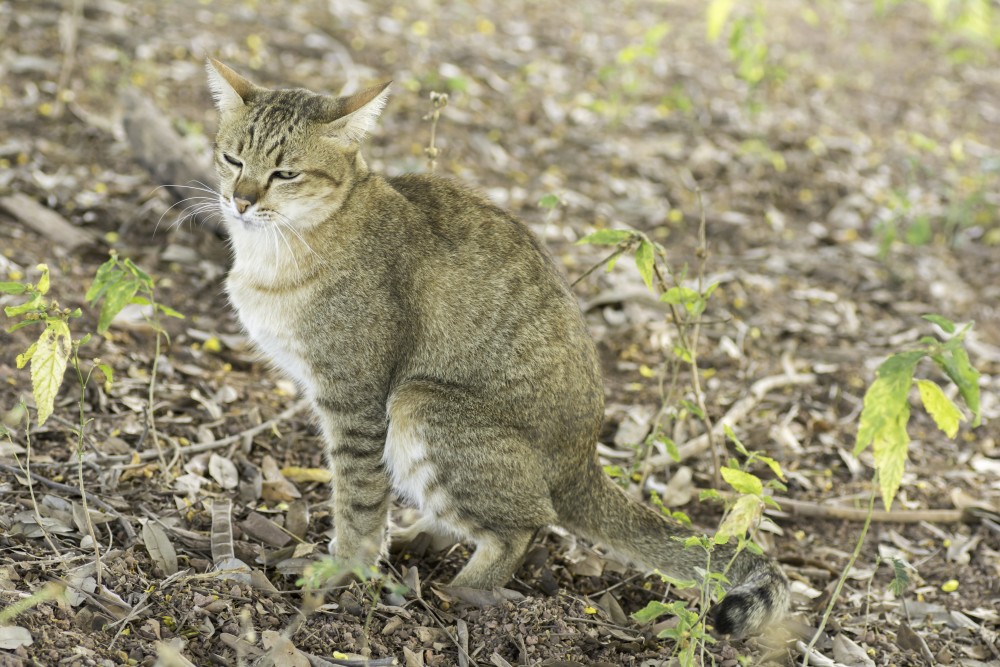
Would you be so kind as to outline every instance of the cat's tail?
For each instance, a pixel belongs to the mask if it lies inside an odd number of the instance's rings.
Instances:
[[[575,533],[593,541],[602,543],[634,563],[650,569],[654,568],[676,579],[691,579],[701,582],[699,568],[704,571],[708,563],[706,552],[697,547],[686,548],[683,541],[694,533],[661,513],[632,499],[605,474],[595,461],[588,472],[588,482],[566,507],[558,508],[561,525]],[[717,632],[738,637],[758,634],[783,615],[788,605],[789,595],[789,582],[777,564],[765,556],[755,554],[745,549],[735,556],[735,545],[719,545],[712,551],[712,571],[728,570],[724,574],[732,586],[713,610],[713,624]]]

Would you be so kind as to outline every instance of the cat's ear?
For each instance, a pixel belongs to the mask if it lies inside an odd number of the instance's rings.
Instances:
[[[244,106],[255,91],[260,90],[257,86],[222,63],[212,58],[208,58],[206,65],[209,85],[219,112],[225,114]]]
[[[338,98],[335,103],[337,118],[327,123],[327,133],[350,144],[356,144],[361,142],[373,128],[387,101],[389,82],[370,87],[346,97]]]

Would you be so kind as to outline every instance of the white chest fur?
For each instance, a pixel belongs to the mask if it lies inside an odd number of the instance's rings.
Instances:
[[[316,384],[314,376],[307,362],[302,336],[299,330],[300,315],[308,305],[305,296],[292,292],[273,293],[263,292],[243,284],[238,278],[231,277],[227,284],[227,290],[244,328],[251,339],[270,362],[279,370],[290,377],[310,396],[314,394]]]

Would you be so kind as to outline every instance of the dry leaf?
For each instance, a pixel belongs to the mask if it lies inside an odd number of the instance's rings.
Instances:
[[[302,483],[313,482],[328,483],[332,480],[332,475],[331,471],[325,468],[305,468],[291,466],[281,469],[281,474],[287,479],[293,482]]]
[[[6,649],[10,650],[25,646],[29,646],[34,642],[30,632],[26,628],[19,626],[0,626],[0,649]]]
[[[239,482],[239,475],[235,464],[228,458],[213,453],[209,459],[208,470],[211,477],[224,489],[232,489],[236,488]]]
[[[176,551],[164,529],[154,521],[142,520],[142,538],[148,552],[153,560],[167,576],[177,573],[178,563]]]

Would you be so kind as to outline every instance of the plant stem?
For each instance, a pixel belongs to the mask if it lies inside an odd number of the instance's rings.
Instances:
[[[78,437],[77,444],[77,457],[78,461],[77,470],[78,483],[87,529],[92,540],[95,556],[95,563],[96,581],[99,587],[102,582],[102,564],[99,544],[90,514],[83,474],[84,434],[86,424],[85,415],[85,391],[90,378],[90,372],[85,378],[82,372],[77,351],[74,349],[72,361],[74,369],[76,370],[80,387],[80,395],[78,403],[79,409],[79,420],[77,432]]]
[[[809,667],[809,657],[813,648],[820,638],[831,615],[835,604],[838,599],[849,573],[860,554],[871,523],[878,485],[878,475],[876,471],[872,484],[872,489],[869,500],[867,517],[854,550],[840,576],[816,632],[807,646],[804,654],[802,667]]]

